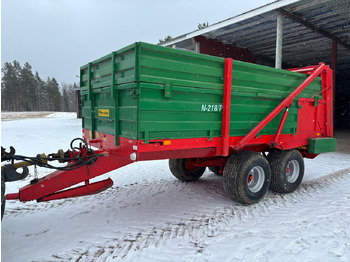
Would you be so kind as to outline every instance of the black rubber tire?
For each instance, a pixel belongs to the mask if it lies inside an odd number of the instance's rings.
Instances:
[[[304,161],[302,156],[300,152],[295,149],[284,151],[275,151],[268,154],[267,158],[270,164],[271,172],[271,178],[270,189],[276,192],[283,193],[290,193],[296,190],[300,185],[302,181],[304,174]],[[290,174],[291,170],[292,168],[292,172],[296,172],[294,176]]]
[[[269,164],[266,158],[260,154],[255,152],[249,151],[240,151],[231,156],[225,166],[223,174],[223,182],[224,188],[227,194],[236,201],[245,204],[252,204],[256,203],[264,197],[268,190],[269,186],[271,173]],[[253,192],[250,188],[252,174],[250,173],[254,170],[258,170],[262,173],[256,177],[260,177],[258,180],[260,185]]]
[[[4,216],[6,200],[5,193],[6,188],[4,176],[3,171],[1,174],[1,221],[3,217]]]
[[[207,167],[196,167],[192,169],[188,168],[186,163],[187,159],[171,159],[170,158],[169,163],[170,170],[175,177],[184,182],[190,182],[198,180],[204,173],[206,168]]]
[[[214,173],[219,176],[222,176],[224,174],[220,173],[220,166],[216,166],[214,167],[208,167],[210,171]]]

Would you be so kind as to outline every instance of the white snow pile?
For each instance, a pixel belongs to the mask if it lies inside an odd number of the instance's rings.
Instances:
[[[45,117],[50,118],[67,118],[76,117],[76,113],[74,112],[60,112],[42,111],[32,111],[28,112],[1,112],[1,119],[2,121],[7,120],[25,119],[34,118],[41,118]]]
[[[225,194],[222,183],[222,177],[217,176],[208,170],[200,180],[192,183],[182,183],[172,176],[166,160],[139,162],[119,169],[97,178],[101,180],[111,176],[115,185],[100,194],[71,199],[37,203],[33,202],[22,203],[12,200],[6,202],[6,212],[1,224],[1,259],[6,262],[31,261],[207,261],[350,261],[350,131],[335,131],[338,142],[337,152],[324,154],[312,160],[305,160],[306,167],[304,181],[296,192],[284,195],[271,192],[260,202],[254,205],[246,206],[234,202]],[[14,146],[17,154],[33,156],[39,153],[52,153],[61,148],[67,150],[72,139],[81,136],[81,120],[72,114],[57,113],[48,117],[3,121],[1,127],[3,147]],[[33,167],[30,176],[24,181],[7,183],[6,193],[13,193],[33,179]],[[37,168],[39,177],[46,175],[50,170]]]
[[[77,114],[74,112],[55,112],[50,114],[44,117],[48,118],[76,118]]]

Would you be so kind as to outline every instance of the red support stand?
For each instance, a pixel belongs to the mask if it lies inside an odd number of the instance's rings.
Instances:
[[[44,197],[37,200],[38,202],[54,200],[68,198],[76,197],[94,194],[101,192],[107,189],[113,185],[113,183],[112,179],[108,178],[108,179],[93,183],[90,184],[89,181],[86,181],[84,186],[82,186],[58,192]]]

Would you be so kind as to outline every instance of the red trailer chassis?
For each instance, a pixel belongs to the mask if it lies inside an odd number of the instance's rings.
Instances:
[[[81,196],[98,193],[112,186],[113,182],[110,178],[94,183],[88,182],[93,178],[137,161],[185,158],[187,167],[218,167],[222,170],[230,156],[241,150],[248,150],[258,152],[269,152],[274,148],[285,149],[298,149],[303,157],[312,158],[318,156],[308,152],[308,139],[320,137],[333,137],[333,105],[332,72],[329,66],[321,63],[317,66],[310,66],[298,69],[290,69],[290,71],[298,72],[308,75],[307,79],[301,84],[255,127],[247,135],[238,137],[229,137],[229,131],[232,71],[232,59],[226,59],[225,66],[222,129],[222,136],[211,138],[206,137],[200,138],[163,140],[150,140],[148,144],[141,140],[134,140],[97,132],[93,136],[89,130],[83,130],[83,136],[90,146],[96,147],[95,153],[105,155],[98,158],[95,162],[70,171],[58,170],[20,189],[19,192],[6,195],[6,199],[17,199],[21,201],[29,201],[33,200],[44,201]],[[318,107],[313,106],[314,101],[313,97],[299,99],[299,105],[302,112],[301,116],[310,121],[298,121],[297,134],[281,134],[291,104],[301,91],[319,75],[322,79],[322,99],[318,101]],[[259,132],[278,114],[284,110],[284,112],[276,134],[258,136]],[[119,139],[119,145],[115,146],[115,139]],[[75,186],[83,182],[83,185]]]

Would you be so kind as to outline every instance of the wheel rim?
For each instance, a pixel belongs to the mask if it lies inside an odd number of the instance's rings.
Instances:
[[[247,181],[248,183],[248,189],[253,193],[260,191],[264,184],[265,178],[265,173],[263,168],[259,166],[252,168],[250,172],[249,173]]]
[[[288,164],[286,170],[286,178],[289,183],[293,183],[297,180],[299,176],[300,170],[299,162],[296,160],[291,160]]]

